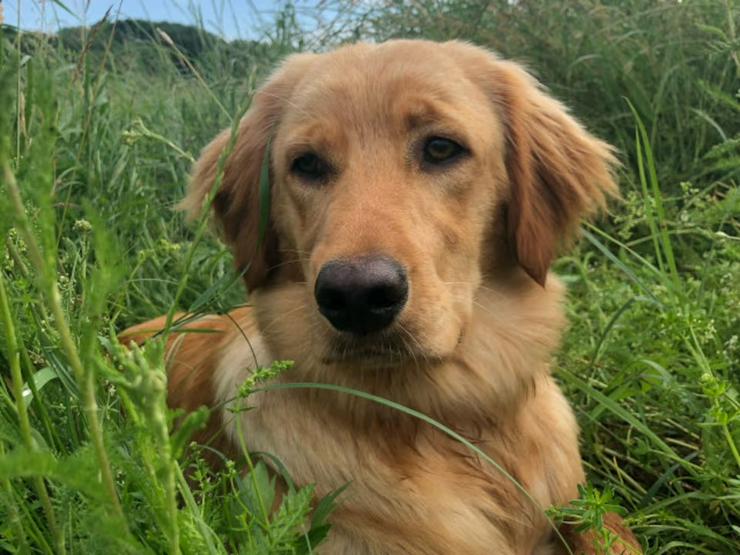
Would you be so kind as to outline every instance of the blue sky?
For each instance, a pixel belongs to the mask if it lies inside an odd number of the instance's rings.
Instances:
[[[270,22],[284,2],[269,2],[264,0],[62,0],[55,2],[48,0],[0,0],[4,10],[5,22],[12,25],[17,25],[20,7],[20,27],[29,30],[40,30],[51,32],[61,27],[96,23],[112,6],[111,15],[118,14],[118,18],[137,18],[155,21],[167,21],[185,23],[193,23],[199,13],[206,28],[230,39],[237,38],[252,38],[258,35],[258,30],[262,24]],[[72,14],[59,7],[59,3],[65,4]],[[315,4],[315,2],[298,2],[299,5]]]

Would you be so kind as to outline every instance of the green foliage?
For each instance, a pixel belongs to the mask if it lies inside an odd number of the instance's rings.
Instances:
[[[612,547],[620,539],[613,532],[604,526],[605,518],[610,513],[622,514],[623,510],[621,506],[613,502],[614,493],[610,488],[601,492],[589,484],[579,486],[579,498],[573,502],[571,506],[565,507],[555,507],[548,511],[551,516],[561,523],[572,525],[577,532],[586,532],[593,529],[596,534],[595,547],[605,549]]]
[[[114,331],[168,311],[222,312],[245,300],[229,254],[200,228],[188,229],[173,206],[182,197],[190,165],[204,144],[247,109],[255,84],[288,52],[360,38],[419,37],[471,40],[524,62],[597,133],[619,147],[624,164],[619,176],[623,199],[599,227],[587,226],[580,246],[555,267],[569,285],[570,328],[555,371],[578,414],[590,483],[573,506],[553,513],[583,527],[597,527],[605,512],[619,505],[649,553],[731,553],[737,550],[740,514],[740,327],[740,261],[738,173],[740,169],[740,12],[730,0],[690,2],[659,1],[439,0],[432,2],[329,2],[333,18],[322,32],[302,30],[304,19],[289,2],[260,41],[227,41],[198,27],[139,21],[108,21],[47,37],[3,27],[0,40],[0,368],[0,550],[12,552],[311,553],[328,532],[328,519],[340,491],[316,501],[312,487],[296,488],[287,475],[288,491],[279,499],[272,469],[282,467],[267,454],[250,455],[216,473],[207,469],[204,450],[188,446],[190,435],[206,423],[207,410],[185,417],[166,410],[161,342],[124,350],[114,341]],[[260,371],[242,392],[259,394],[260,380],[290,368],[287,362]]]

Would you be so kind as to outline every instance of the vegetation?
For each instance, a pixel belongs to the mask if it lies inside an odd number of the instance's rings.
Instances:
[[[190,417],[181,431],[170,435],[174,416],[165,410],[161,344],[130,353],[115,346],[116,330],[174,309],[198,313],[224,311],[245,300],[227,252],[200,227],[188,228],[172,207],[182,196],[191,162],[205,142],[245,110],[256,84],[285,53],[306,48],[325,48],[345,40],[399,37],[460,38],[484,45],[524,62],[598,134],[618,146],[624,164],[619,177],[624,201],[613,206],[609,219],[586,228],[579,249],[560,260],[556,268],[569,285],[571,330],[558,357],[556,374],[575,407],[583,432],[583,451],[591,483],[576,508],[552,516],[594,525],[605,508],[619,503],[649,553],[723,554],[740,552],[740,326],[739,172],[740,168],[740,12],[731,1],[609,0],[438,0],[434,2],[337,2],[319,3],[333,18],[316,30],[288,3],[259,41],[226,41],[199,28],[128,21],[64,30],[49,38],[4,27],[0,40],[0,490],[0,550],[12,552],[189,552],[300,553],[312,551],[325,535],[333,496],[311,507],[312,487],[292,488],[277,512],[269,514],[275,488],[263,462],[246,456],[247,476],[232,462],[220,473],[209,472],[198,452],[184,456],[188,434],[204,420],[205,412]]]

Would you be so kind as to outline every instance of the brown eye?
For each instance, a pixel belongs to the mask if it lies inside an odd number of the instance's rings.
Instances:
[[[319,180],[325,178],[328,174],[330,170],[330,166],[322,159],[314,153],[306,153],[294,159],[291,167],[291,171],[301,177],[312,180]]]
[[[455,159],[466,152],[463,146],[449,139],[438,137],[433,137],[428,139],[424,146],[423,153],[424,162],[437,165],[443,164],[451,161]]]

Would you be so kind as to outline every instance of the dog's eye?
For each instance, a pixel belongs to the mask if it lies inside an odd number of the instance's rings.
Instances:
[[[324,178],[328,175],[330,168],[328,164],[318,156],[312,153],[305,153],[294,159],[291,168],[292,172],[302,177],[313,180],[319,180]]]
[[[423,153],[424,162],[431,164],[442,164],[450,161],[456,158],[465,152],[465,148],[452,140],[440,137],[433,137],[428,139],[424,146]]]

